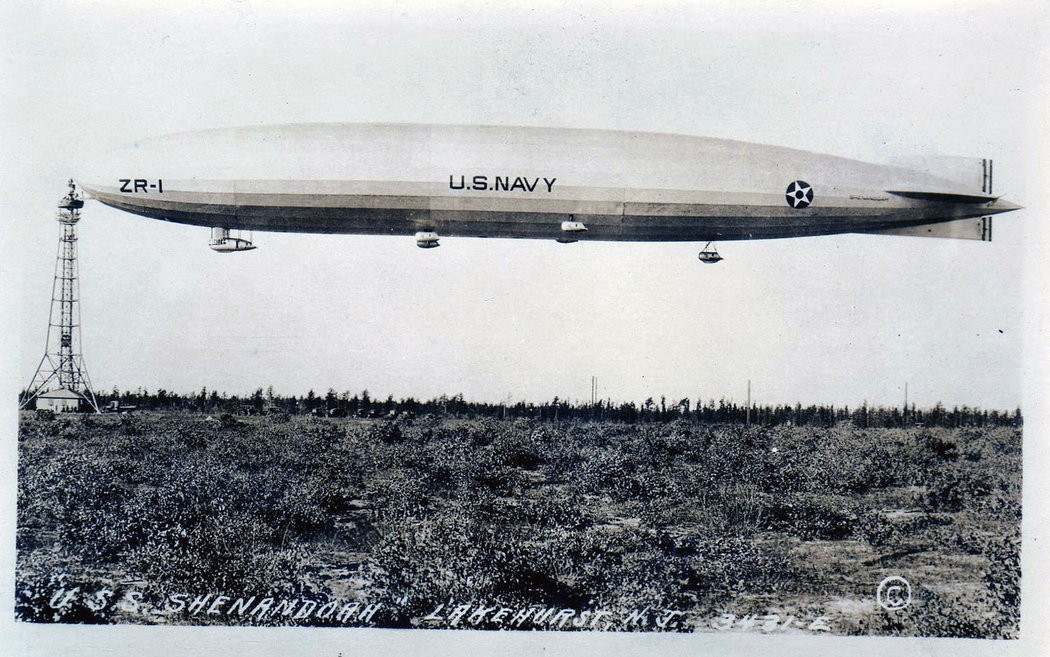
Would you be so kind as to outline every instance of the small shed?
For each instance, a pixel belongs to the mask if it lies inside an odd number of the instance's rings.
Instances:
[[[36,408],[39,410],[50,410],[56,412],[78,412],[86,402],[81,394],[65,388],[61,388],[39,394],[36,399]]]

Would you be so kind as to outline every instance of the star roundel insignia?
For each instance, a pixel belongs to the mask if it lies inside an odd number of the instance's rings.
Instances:
[[[808,207],[814,199],[814,193],[812,188],[808,183],[798,180],[793,182],[787,187],[786,194],[787,203],[793,208],[800,209]]]

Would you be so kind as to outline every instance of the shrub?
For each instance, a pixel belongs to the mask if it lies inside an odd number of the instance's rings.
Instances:
[[[876,549],[935,545],[936,551],[908,555],[928,561],[967,551],[969,560],[944,559],[943,569],[960,581],[968,575],[958,564],[983,559],[985,570],[964,583],[977,591],[972,603],[943,587],[928,596],[921,587],[913,616],[867,614],[853,627],[846,616],[834,631],[1016,635],[1019,564],[1015,530],[1020,517],[1020,438],[1016,430],[871,430],[670,425],[560,424],[426,418],[366,421],[308,417],[205,420],[173,414],[141,413],[132,420],[113,416],[45,420],[23,413],[19,439],[18,525],[20,618],[77,622],[124,621],[73,606],[54,617],[40,603],[45,588],[62,584],[39,573],[69,573],[66,582],[139,577],[150,594],[189,589],[251,594],[357,596],[402,610],[393,623],[410,627],[435,606],[446,601],[630,611],[658,607],[687,611],[694,617],[781,603],[794,614],[784,590],[856,599],[856,583],[878,578],[879,567],[853,556]],[[915,505],[925,503],[927,514],[888,514],[877,509]],[[870,545],[826,543],[859,538]]]
[[[854,532],[859,520],[858,512],[855,504],[838,497],[799,494],[785,499],[779,498],[775,499],[770,506],[768,520],[773,528],[794,533],[804,540],[821,539],[839,540],[850,537]]]

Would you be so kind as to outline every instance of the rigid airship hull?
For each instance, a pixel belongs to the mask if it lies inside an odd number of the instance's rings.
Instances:
[[[778,238],[861,232],[888,232],[963,220],[979,220],[1020,207],[993,196],[988,161],[969,184],[925,172],[772,146],[690,136],[600,130],[385,124],[309,124],[216,130],[145,140],[102,158],[79,182],[92,197],[110,206],[146,217],[200,226],[263,231],[394,235],[410,235],[426,231],[444,236],[563,239],[569,231],[573,240],[653,241],[697,241]]]

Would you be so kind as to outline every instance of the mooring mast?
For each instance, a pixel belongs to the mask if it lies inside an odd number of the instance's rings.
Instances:
[[[57,388],[67,390],[80,396],[85,404],[97,413],[99,407],[91,386],[81,351],[79,289],[77,273],[77,225],[84,202],[73,180],[69,180],[69,192],[59,200],[57,217],[61,230],[52,291],[46,349],[26,394],[20,405],[20,409],[50,389],[52,384],[57,383]]]

